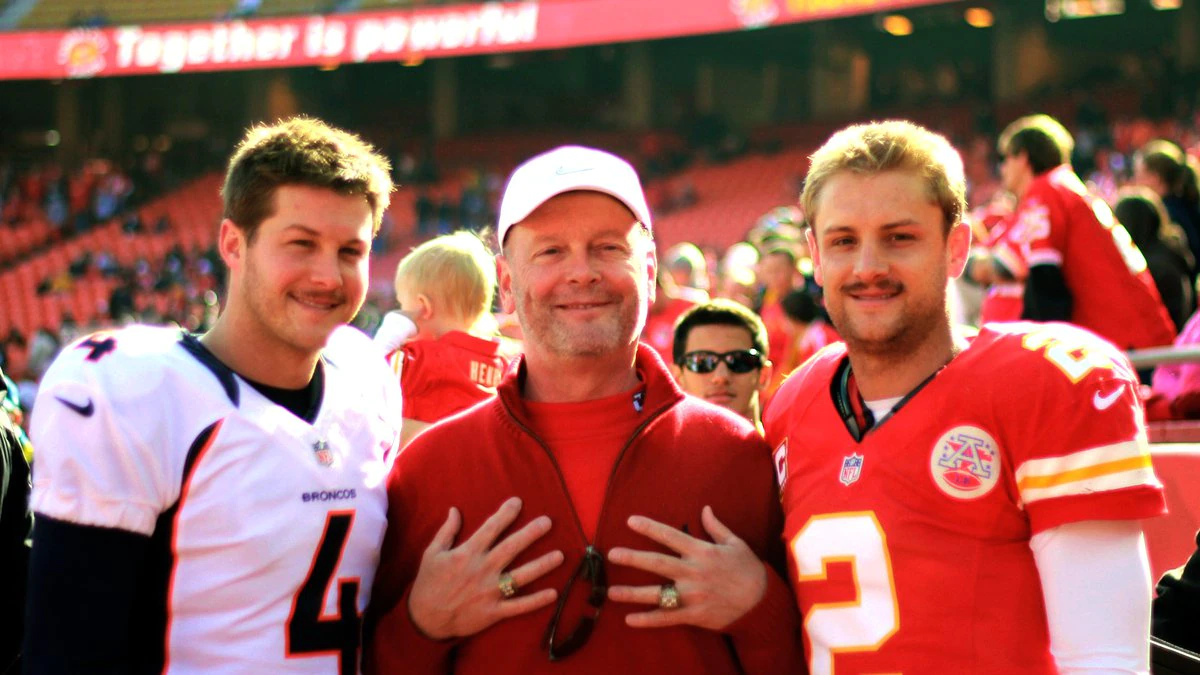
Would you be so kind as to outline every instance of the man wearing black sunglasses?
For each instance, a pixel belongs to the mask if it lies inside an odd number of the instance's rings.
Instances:
[[[626,162],[599,150],[569,146],[535,157],[514,171],[503,194],[498,231],[500,295],[506,311],[517,313],[525,338],[525,355],[513,365],[492,399],[428,429],[399,455],[389,481],[390,528],[384,539],[372,607],[367,670],[381,673],[715,673],[794,673],[803,668],[797,611],[780,573],[782,520],[768,448],[747,420],[683,393],[654,350],[638,341],[654,291],[656,264],[650,216],[636,172]]]
[[[681,315],[675,326],[674,335],[672,372],[684,391],[730,410],[749,420],[761,431],[761,397],[772,376],[771,362],[767,358],[767,333],[762,319],[748,308],[732,300],[716,299],[691,308]]]

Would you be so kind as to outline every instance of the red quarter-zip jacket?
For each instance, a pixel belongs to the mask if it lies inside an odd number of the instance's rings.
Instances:
[[[612,467],[595,538],[589,542],[577,523],[564,481],[549,449],[532,432],[521,396],[525,364],[519,358],[498,388],[498,395],[429,429],[399,454],[389,479],[389,521],[369,615],[369,636],[364,658],[367,673],[486,673],[490,675],[553,673],[611,674],[658,673],[800,673],[804,671],[798,612],[778,569],[783,569],[782,516],[769,449],[750,423],[729,411],[682,393],[656,353],[640,344],[636,366],[646,386],[643,410],[629,412],[645,417]],[[627,627],[624,616],[646,607],[605,601],[589,641],[570,657],[551,663],[543,640],[555,606],[500,622],[471,637],[436,642],[422,635],[411,622],[407,608],[408,592],[425,550],[453,505],[461,511],[464,523],[456,543],[464,541],[512,495],[523,499],[522,513],[506,535],[544,513],[552,519],[552,529],[513,562],[510,570],[555,549],[564,552],[565,563],[523,589],[526,593],[554,587],[561,595],[590,543],[604,555],[608,585],[656,585],[666,581],[656,575],[607,562],[607,551],[618,546],[672,553],[627,528],[630,515],[644,515],[707,539],[699,514],[705,504],[768,564],[768,589],[763,599],[746,615],[720,633],[693,627],[650,629]],[[568,635],[587,610],[588,583],[580,579],[572,586],[557,634]]]

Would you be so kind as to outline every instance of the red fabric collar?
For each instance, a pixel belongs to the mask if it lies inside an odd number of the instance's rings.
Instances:
[[[683,399],[685,395],[655,350],[639,341],[635,361],[635,367],[644,385],[644,410],[651,413],[667,406],[676,404]],[[522,394],[526,366],[524,356],[514,359],[497,390],[498,397],[517,420],[528,428],[532,428],[532,422]]]

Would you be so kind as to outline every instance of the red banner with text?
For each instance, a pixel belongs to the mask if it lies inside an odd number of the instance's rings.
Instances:
[[[124,26],[56,31],[0,33],[0,79],[54,79],[327,65],[376,61],[400,61],[447,56],[550,49],[734,31],[949,2],[956,0],[546,0],[519,2],[496,2],[377,12],[160,25]]]

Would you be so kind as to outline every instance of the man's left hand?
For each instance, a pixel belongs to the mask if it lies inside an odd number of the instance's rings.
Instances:
[[[718,631],[723,630],[749,612],[765,595],[768,580],[765,567],[748,545],[717,519],[710,507],[704,506],[701,522],[714,543],[698,539],[665,524],[640,516],[629,517],[628,525],[632,530],[676,552],[679,556],[616,547],[607,556],[612,563],[654,573],[673,583],[678,596],[678,607],[668,609],[659,607],[662,586],[611,586],[607,596],[614,601],[656,606],[652,611],[629,614],[626,620],[631,627],[662,627],[680,625],[691,625]]]

